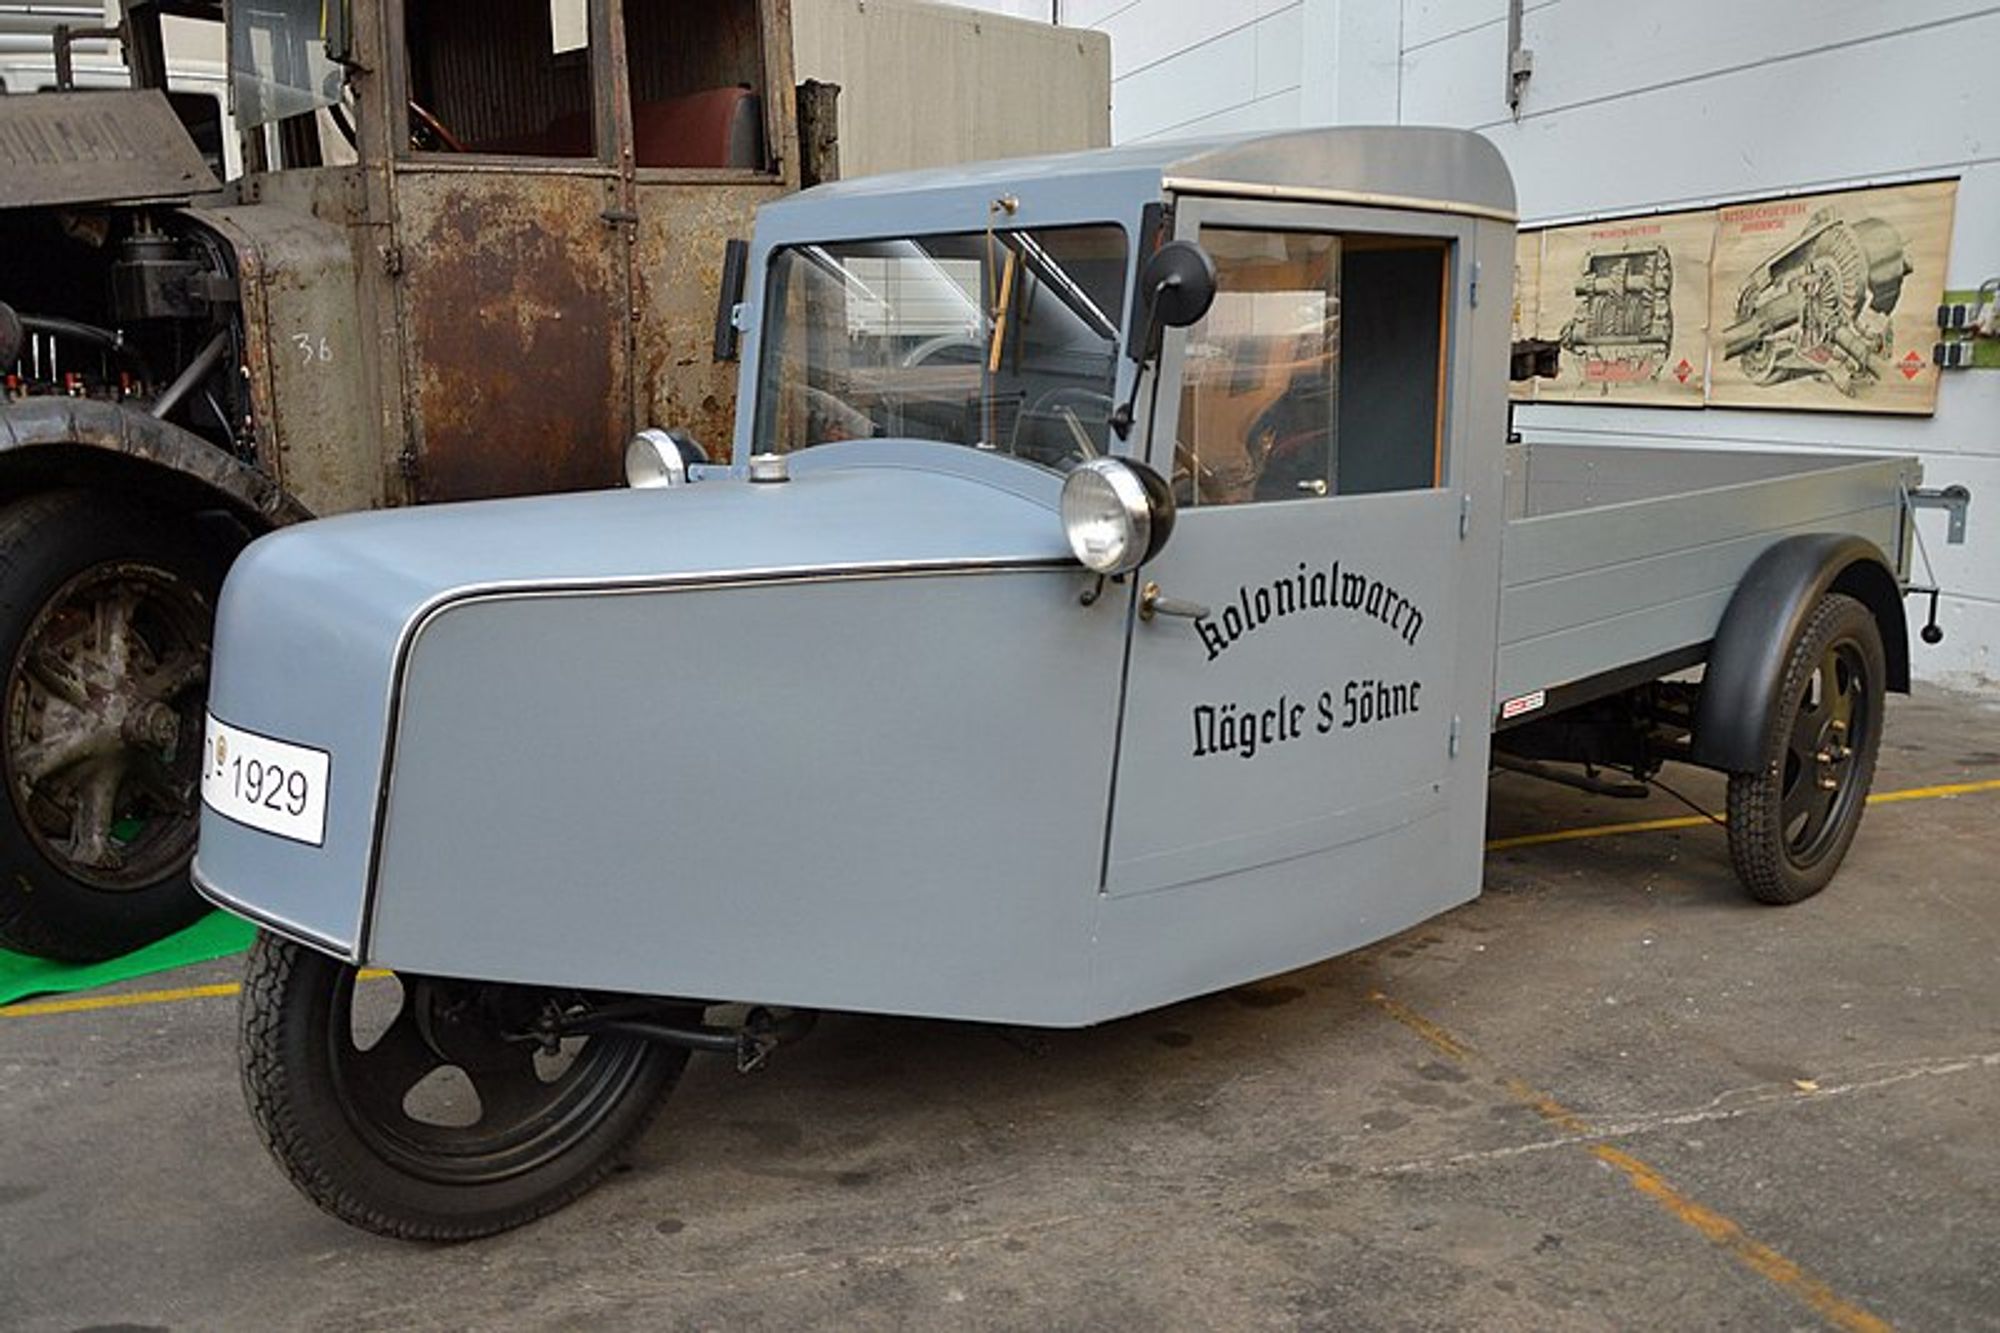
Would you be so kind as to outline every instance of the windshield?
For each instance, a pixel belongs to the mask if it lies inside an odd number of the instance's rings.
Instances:
[[[235,115],[240,126],[253,127],[340,103],[342,92],[343,69],[327,56],[327,40],[342,34],[328,29],[344,21],[345,5],[329,0],[238,0],[230,9],[228,41]]]
[[[1104,225],[1032,231],[998,231],[790,247],[774,255],[755,428],[756,452],[785,452],[826,442],[882,436],[935,440],[1009,454],[1062,472],[1106,450],[1125,293],[1127,246],[1122,228]]]

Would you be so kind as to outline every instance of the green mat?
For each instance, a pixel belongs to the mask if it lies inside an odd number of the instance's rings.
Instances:
[[[254,925],[218,910],[178,933],[118,958],[90,964],[65,963],[0,950],[0,1007],[32,995],[67,993],[140,977],[241,952],[248,947],[255,934]]]

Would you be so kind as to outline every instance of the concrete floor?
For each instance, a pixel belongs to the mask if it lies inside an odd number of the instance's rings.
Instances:
[[[1327,964],[1086,1032],[1025,1034],[920,1022],[830,1016],[811,1039],[748,1079],[702,1056],[627,1170],[568,1211],[507,1237],[455,1248],[416,1248],[349,1231],[295,1196],[256,1141],[236,1088],[232,999],[216,998],[0,1020],[0,1325],[19,1328],[903,1327],[1750,1328],[2000,1328],[2000,791],[1877,805],[1833,888],[1793,909],[1758,908],[1737,892],[1719,830],[1701,826],[1495,851],[1481,900],[1379,946]],[[1877,792],[2000,777],[2000,701],[1928,694],[1893,706]],[[1609,802],[1506,778],[1495,784],[1494,837],[1683,813],[1669,802]],[[141,989],[232,981],[225,962],[136,984]],[[1714,801],[1719,784],[1690,771],[1683,789]]]

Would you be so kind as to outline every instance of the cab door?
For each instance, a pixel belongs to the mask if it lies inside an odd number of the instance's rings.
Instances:
[[[631,309],[625,174],[620,166],[611,56],[617,15],[614,0],[552,5],[549,0],[394,0],[386,7],[394,74],[394,243],[385,258],[396,275],[407,437],[402,463],[416,500],[441,501],[610,486],[618,482],[622,446],[632,427]]]
[[[1218,296],[1202,322],[1167,339],[1150,422],[1148,460],[1174,483],[1180,514],[1164,552],[1135,575],[1135,611],[1103,886],[1108,1008],[1123,1009],[1148,997],[1115,995],[1124,978],[1146,976],[1164,951],[1217,986],[1366,943],[1473,894],[1477,853],[1467,859],[1463,792],[1484,779],[1455,758],[1467,714],[1464,589],[1480,586],[1479,561],[1498,566],[1490,547],[1465,540],[1454,426],[1462,418],[1464,283],[1472,223],[1441,215],[1195,200],[1181,203],[1176,231],[1207,249],[1218,267]]]

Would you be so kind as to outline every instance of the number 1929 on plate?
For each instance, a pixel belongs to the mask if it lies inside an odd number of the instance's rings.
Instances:
[[[226,818],[287,839],[320,846],[324,840],[330,754],[324,751],[271,738],[225,724],[211,714],[206,719],[201,787],[202,803]]]

